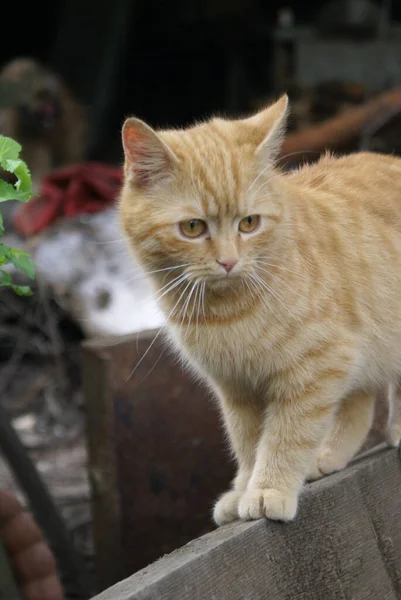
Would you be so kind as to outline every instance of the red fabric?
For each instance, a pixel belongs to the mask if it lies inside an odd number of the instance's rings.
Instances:
[[[25,236],[33,235],[45,229],[58,218],[64,216],[69,217],[84,213],[92,213],[102,210],[115,201],[118,195],[122,180],[122,169],[94,162],[89,162],[57,170],[43,180],[40,196],[32,198],[27,204],[23,205],[14,217],[14,225],[18,232]]]

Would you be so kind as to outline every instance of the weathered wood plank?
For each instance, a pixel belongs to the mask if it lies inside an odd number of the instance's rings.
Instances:
[[[290,524],[281,524],[262,520],[248,523],[239,523],[224,527],[192,542],[102,593],[94,600],[241,600],[249,598],[253,600],[349,600],[395,600],[400,597],[401,543],[401,480],[400,457],[397,450],[383,450],[358,460],[346,470],[307,486],[302,496],[297,520]]]

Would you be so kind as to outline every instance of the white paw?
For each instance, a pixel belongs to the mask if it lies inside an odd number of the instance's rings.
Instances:
[[[293,492],[283,492],[273,489],[250,489],[243,493],[240,500],[238,509],[239,517],[244,520],[250,520],[259,519],[265,517],[272,520],[287,521],[294,519],[297,509],[297,495]]]
[[[230,491],[223,494],[219,499],[215,505],[213,513],[213,518],[215,522],[218,526],[231,522],[239,518],[238,511],[238,507],[239,501],[241,497],[241,492],[234,491]]]
[[[320,478],[326,475],[339,471],[343,469],[347,466],[347,462],[345,462],[343,457],[332,451],[332,450],[328,448],[323,450],[317,458],[314,466],[312,470],[309,474],[307,480],[315,480]]]
[[[388,445],[392,446],[393,447],[397,447],[400,445],[401,437],[401,426],[397,425],[393,425],[389,426],[386,432],[386,438]]]
[[[316,461],[313,468],[309,473],[307,477],[307,481],[313,481],[319,479],[325,475],[318,469],[317,461]]]

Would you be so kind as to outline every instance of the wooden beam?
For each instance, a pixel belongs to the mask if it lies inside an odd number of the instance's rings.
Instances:
[[[383,449],[357,460],[345,470],[306,486],[301,498],[299,514],[294,522],[286,524],[263,520],[245,523],[236,523],[219,529],[190,543],[100,594],[93,600],[242,600],[246,598],[277,600],[292,598],[320,600],[359,600],[378,599],[395,600],[401,596],[401,475],[399,450]]]

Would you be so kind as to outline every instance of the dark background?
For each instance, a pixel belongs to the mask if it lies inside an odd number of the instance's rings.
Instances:
[[[127,115],[135,114],[156,126],[183,125],[216,112],[237,113],[251,111],[250,98],[267,96],[271,91],[271,30],[276,22],[278,10],[284,6],[292,7],[296,23],[312,23],[322,4],[320,0],[299,2],[270,2],[266,0],[206,0],[66,0],[58,2],[39,1],[19,5],[9,2],[2,6],[1,62],[23,55],[38,58],[61,74],[91,110],[92,129],[89,144],[89,153],[92,158],[106,158],[118,154],[119,137],[115,135]],[[401,2],[392,2],[392,19],[401,19]],[[242,80],[232,76],[239,63],[243,74]]]

